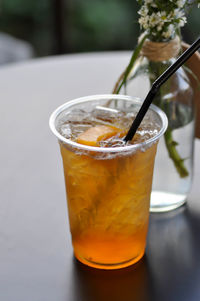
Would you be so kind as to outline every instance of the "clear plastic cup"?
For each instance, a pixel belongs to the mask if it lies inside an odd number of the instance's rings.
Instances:
[[[150,108],[147,114],[147,118],[148,122],[152,120],[159,128],[157,134],[149,139],[137,144],[117,147],[97,147],[80,144],[66,138],[60,134],[59,128],[68,113],[74,109],[86,109],[90,112],[97,106],[105,107],[109,105],[109,109],[114,110],[138,111],[141,104],[140,100],[126,96],[120,95],[97,95],[80,98],[70,101],[64,104],[54,111],[50,118],[50,127],[52,131],[58,139],[60,146],[63,163],[65,179],[67,200],[71,234],[75,257],[84,264],[97,268],[104,269],[116,269],[125,267],[134,264],[144,255],[148,228],[150,199],[154,162],[158,140],[163,134],[167,127],[167,120],[166,116],[160,109],[153,105]]]

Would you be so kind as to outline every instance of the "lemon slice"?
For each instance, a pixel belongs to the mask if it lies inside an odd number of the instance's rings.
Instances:
[[[79,135],[76,140],[76,142],[82,144],[92,146],[98,146],[98,142],[102,140],[104,140],[116,135],[119,133],[122,133],[122,130],[113,126],[98,125],[93,127],[92,127],[87,130]]]

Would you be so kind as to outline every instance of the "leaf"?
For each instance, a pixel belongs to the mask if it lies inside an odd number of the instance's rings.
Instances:
[[[180,144],[178,142],[174,141],[172,141],[171,144],[173,146],[178,146]]]

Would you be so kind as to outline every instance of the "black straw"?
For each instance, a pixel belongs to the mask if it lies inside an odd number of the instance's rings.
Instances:
[[[152,85],[152,87],[148,93],[141,107],[132,124],[125,138],[123,139],[126,141],[132,140],[132,139],[136,132],[145,115],[157,92],[161,85],[167,81],[171,75],[175,73],[194,53],[196,51],[200,48],[200,37],[175,61],[175,63],[170,66],[164,73],[160,75]]]

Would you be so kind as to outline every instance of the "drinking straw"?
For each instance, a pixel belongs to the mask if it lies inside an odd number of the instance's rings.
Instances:
[[[133,122],[125,138],[124,139],[126,142],[132,139],[136,132],[145,115],[157,92],[161,85],[165,83],[177,70],[179,68],[197,51],[200,46],[200,37],[176,60],[174,64],[173,64],[155,80],[142,105]]]

